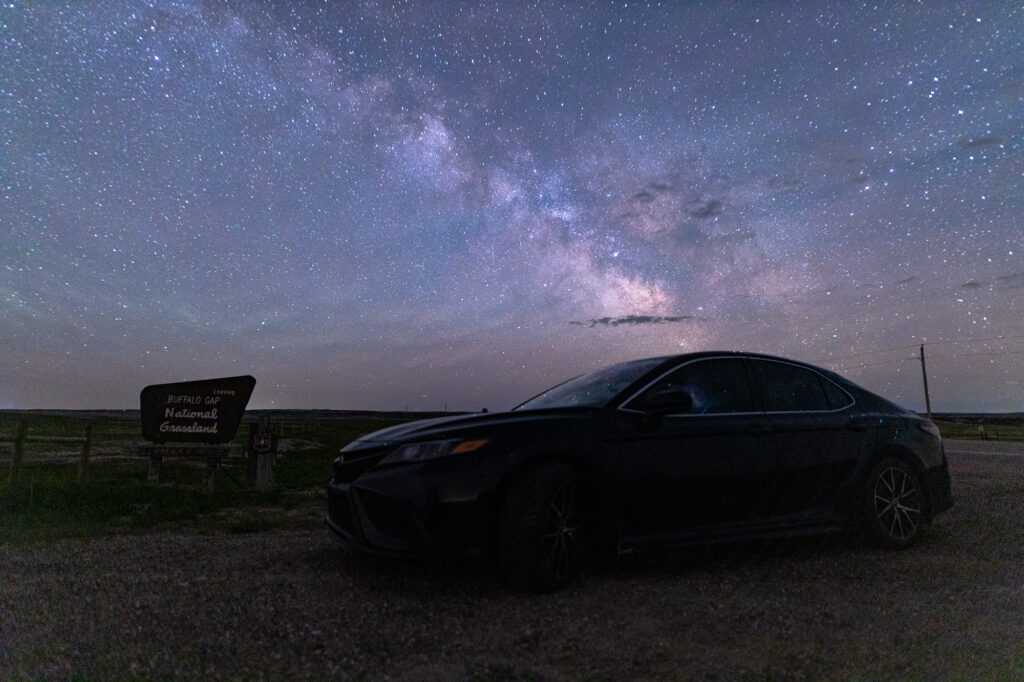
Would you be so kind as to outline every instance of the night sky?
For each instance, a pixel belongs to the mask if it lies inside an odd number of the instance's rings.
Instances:
[[[4,2],[0,17],[0,408],[135,408],[147,384],[246,374],[258,378],[250,407],[409,410],[505,409],[565,378],[625,359],[709,349],[764,351],[818,363],[913,409],[925,408],[918,349],[925,342],[933,411],[1024,411],[1024,5],[987,1],[952,3],[664,3],[372,3]]]

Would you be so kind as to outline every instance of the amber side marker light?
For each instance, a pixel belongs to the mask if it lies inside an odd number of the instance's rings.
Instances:
[[[486,439],[474,440],[464,441],[451,450],[451,454],[459,454],[471,452],[477,450],[488,442],[487,438]]]

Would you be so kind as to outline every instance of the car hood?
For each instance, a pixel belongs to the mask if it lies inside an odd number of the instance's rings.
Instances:
[[[593,412],[592,408],[563,408],[559,409],[513,411],[493,413],[483,413],[426,419],[397,425],[374,432],[356,439],[343,448],[343,452],[355,450],[386,448],[403,442],[457,437],[463,430],[470,429],[494,427],[498,428],[541,421],[562,420],[569,418],[580,418]]]

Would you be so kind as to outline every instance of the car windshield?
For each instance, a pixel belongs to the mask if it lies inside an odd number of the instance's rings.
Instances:
[[[644,374],[662,362],[665,358],[650,358],[614,365],[590,374],[578,376],[548,390],[514,408],[516,410],[527,410],[564,407],[603,407],[618,394]]]

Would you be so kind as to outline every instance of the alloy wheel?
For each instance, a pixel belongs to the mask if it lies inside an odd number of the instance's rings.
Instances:
[[[902,542],[908,541],[918,533],[922,522],[923,507],[921,492],[912,475],[903,468],[891,466],[884,469],[877,478],[874,489],[874,506],[876,519],[882,531],[895,541]]]
[[[583,516],[576,482],[570,479],[561,482],[550,501],[548,517],[543,536],[545,559],[551,573],[556,580],[563,580],[575,572],[579,566],[582,549]]]

